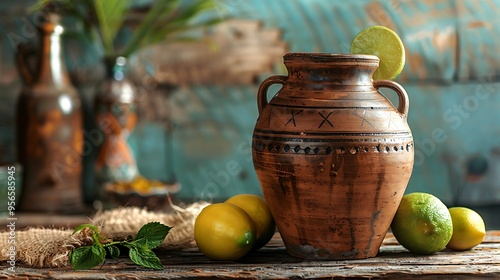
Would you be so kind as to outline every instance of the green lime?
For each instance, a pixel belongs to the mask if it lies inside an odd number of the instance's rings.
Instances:
[[[391,229],[398,242],[412,253],[421,254],[431,254],[443,250],[451,239],[453,232],[453,228],[452,219],[447,207],[441,200],[431,194],[417,192],[404,195],[399,206],[391,225]]]
[[[351,54],[364,54],[375,55],[380,59],[379,66],[373,76],[373,80],[386,79],[395,79],[401,72],[405,63],[405,51],[403,43],[397,34],[389,28],[382,26],[371,26],[358,33],[352,41],[350,50]]]

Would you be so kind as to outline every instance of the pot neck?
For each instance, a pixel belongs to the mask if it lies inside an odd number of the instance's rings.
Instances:
[[[373,81],[372,77],[379,64],[379,60],[376,56],[368,55],[329,54],[317,53],[289,53],[284,56],[284,63],[288,70],[288,78],[287,83],[293,84],[300,83],[304,89],[320,89],[324,87],[332,88],[338,86],[344,87],[347,86],[372,86]]]

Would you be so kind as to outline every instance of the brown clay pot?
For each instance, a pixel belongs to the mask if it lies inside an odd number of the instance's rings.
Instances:
[[[259,115],[253,135],[253,163],[265,196],[289,254],[295,257],[313,259],[358,259],[376,256],[379,248],[395,214],[412,172],[414,157],[412,134],[406,120],[409,106],[408,97],[404,89],[395,82],[387,80],[372,81],[372,75],[378,66],[379,60],[376,56],[364,55],[347,55],[312,53],[289,53],[283,57],[289,76],[273,76],[266,79],[261,85],[258,92],[258,105]],[[399,103],[397,109],[377,90],[382,87],[390,88],[399,95]],[[269,103],[266,97],[268,88],[275,83],[283,85]]]

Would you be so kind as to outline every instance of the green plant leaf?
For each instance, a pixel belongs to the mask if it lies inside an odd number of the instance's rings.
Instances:
[[[97,227],[91,224],[81,224],[75,228],[73,234],[89,227],[93,232],[92,237],[94,241],[93,245],[77,248],[72,251],[69,258],[70,263],[75,270],[86,269],[92,268],[104,262],[106,255],[106,248],[112,258],[118,258],[120,255],[120,251],[117,245],[121,245],[129,248],[129,257],[136,264],[150,268],[157,269],[163,269],[161,262],[152,249],[160,245],[167,235],[171,228],[158,222],[150,222],[142,227],[134,238],[130,241],[112,241],[102,235]],[[100,239],[105,240],[106,244],[102,245]]]
[[[180,0],[173,0],[169,1],[155,1],[146,16],[141,22],[139,26],[134,30],[132,37],[125,48],[124,52],[124,56],[128,56],[140,48],[142,44],[141,43],[144,37],[146,37],[151,30],[152,26],[156,23],[158,19],[163,17],[166,14],[171,14],[176,6],[177,6]]]
[[[129,15],[134,16],[137,11],[131,12],[135,5],[132,5],[133,0],[39,0],[30,8],[32,12],[43,9],[47,5],[56,5],[58,13],[65,15],[72,15],[82,20],[85,33],[91,40],[98,41],[104,50],[104,56],[114,56],[119,55],[128,56],[143,47],[163,41],[176,41],[176,35],[183,32],[209,26],[222,21],[220,14],[204,14],[210,17],[201,16],[206,12],[216,9],[216,0],[155,0],[149,2],[149,7],[144,17],[131,29],[125,24]],[[123,49],[119,50],[115,46],[118,42],[117,37],[121,38],[120,31],[131,30],[131,36],[124,41]],[[141,7],[138,13],[142,13],[143,7]]]
[[[171,228],[158,222],[151,222],[146,224],[139,230],[137,234],[134,238],[130,243],[134,243],[141,247],[145,247],[151,249],[158,247],[163,241],[169,232]]]
[[[116,259],[120,256],[120,251],[118,247],[114,245],[108,245],[110,246],[106,246],[106,248],[108,251],[111,257],[111,258]]]
[[[70,264],[72,265],[73,269],[77,270],[90,269],[100,264],[105,261],[106,252],[104,248],[101,244],[95,243],[90,246],[84,246],[73,250],[70,256]]]
[[[126,56],[147,45],[151,45],[159,42],[168,40],[175,41],[172,35],[183,32],[213,25],[224,20],[218,15],[214,15],[203,20],[198,19],[203,13],[207,12],[216,7],[214,0],[196,0],[182,1],[174,0],[165,5],[161,5],[158,0],[149,12],[146,18],[134,32],[134,35],[125,49],[124,54]]]
[[[96,15],[98,20],[104,47],[106,55],[115,55],[114,39],[115,39],[125,20],[125,15],[129,8],[130,0],[94,0],[94,6]]]
[[[53,9],[57,10],[63,8],[67,9],[66,8],[71,5],[71,1],[69,0],[38,0],[37,2],[32,5],[28,8],[28,12],[32,13],[40,11],[47,7],[51,7]]]
[[[160,260],[152,250],[138,247],[132,247],[134,248],[130,248],[129,255],[130,258],[135,264],[154,269],[161,270],[164,268]]]

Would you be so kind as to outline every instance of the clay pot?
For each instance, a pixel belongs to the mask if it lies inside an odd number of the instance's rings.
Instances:
[[[376,256],[401,200],[412,172],[414,157],[412,134],[407,123],[408,97],[404,89],[395,82],[387,80],[372,81],[372,75],[378,66],[379,60],[376,56],[364,55],[346,55],[311,53],[289,53],[283,57],[289,76],[272,76],[263,81],[258,92],[258,104],[259,116],[254,130],[252,151],[254,166],[266,200],[269,205],[289,254],[295,257],[313,259],[358,259]],[[377,90],[384,86],[395,91],[400,98],[397,109]],[[266,96],[268,88],[275,83],[283,85],[276,95],[268,103]]]

